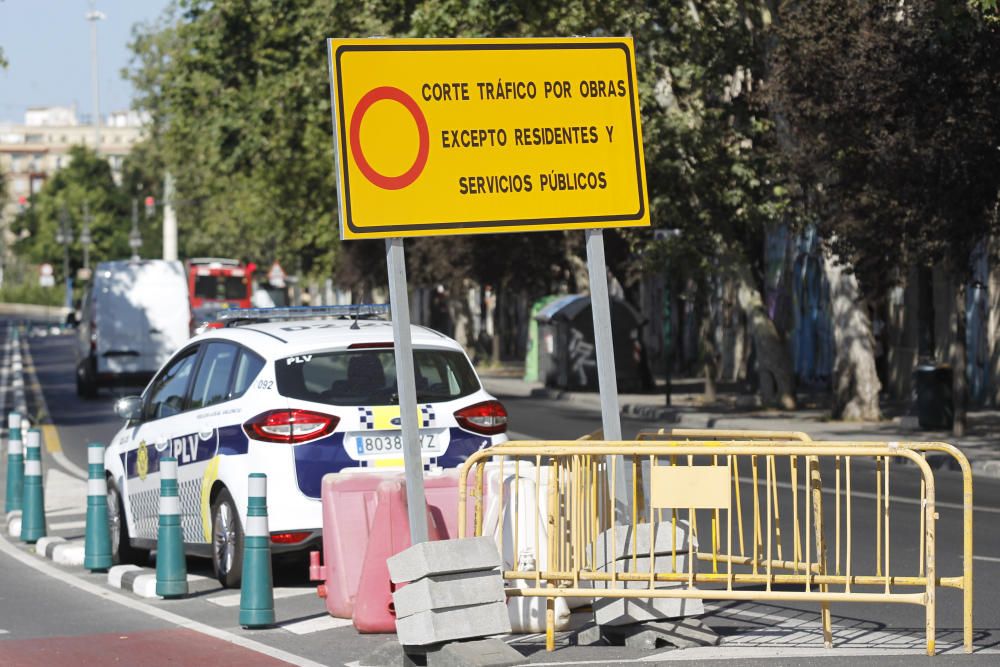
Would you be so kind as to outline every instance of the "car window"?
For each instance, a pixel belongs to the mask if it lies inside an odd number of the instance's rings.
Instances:
[[[233,388],[230,398],[238,398],[244,394],[254,379],[259,373],[265,364],[264,360],[259,356],[249,351],[244,349],[240,355],[233,381]]]
[[[395,360],[393,350],[351,350],[292,356],[275,362],[277,386],[279,393],[286,397],[337,405],[381,405],[398,403]],[[425,349],[416,349],[414,353],[417,401],[421,403],[453,400],[470,394],[480,389],[480,384],[466,356],[459,351]]]
[[[231,343],[214,342],[208,344],[205,348],[194,382],[190,405],[192,409],[210,406],[228,400],[230,391],[230,380],[239,349]]]
[[[150,387],[143,414],[145,420],[154,420],[178,414],[184,410],[184,403],[190,378],[197,358],[197,347],[192,347],[181,356],[173,361],[157,375]]]

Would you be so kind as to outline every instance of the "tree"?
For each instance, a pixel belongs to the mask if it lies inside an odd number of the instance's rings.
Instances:
[[[128,242],[130,208],[127,197],[115,184],[108,162],[83,146],[74,146],[69,153],[70,163],[46,182],[41,191],[31,197],[30,207],[16,218],[12,226],[13,230],[22,239],[15,243],[15,252],[34,263],[48,262],[56,266],[58,279],[66,279],[61,270],[63,247],[55,241],[62,217],[66,216],[74,239],[69,248],[71,277],[82,264],[82,247],[79,242],[85,202],[91,216],[90,230],[92,242],[89,248],[92,265],[100,261],[125,258],[131,253]]]
[[[649,230],[607,232],[608,246],[618,245],[625,250],[618,259],[609,255],[609,263],[622,279],[646,271],[660,272],[669,257],[672,268],[697,283],[697,311],[708,318],[709,278],[733,266],[731,276],[744,284],[746,306],[766,382],[761,382],[766,402],[794,407],[794,393],[790,362],[781,336],[761,305],[764,231],[781,220],[785,193],[774,165],[772,127],[757,111],[751,96],[755,81],[763,74],[760,36],[767,19],[758,3],[721,0],[698,3],[638,3],[623,1],[468,3],[455,0],[428,0],[415,7],[412,23],[415,36],[501,36],[635,35],[650,211],[654,226],[681,230],[668,241],[653,244]],[[714,381],[714,352],[708,344],[710,337],[702,335],[707,387]],[[574,248],[550,234],[542,243]],[[494,247],[500,240],[473,241]]]
[[[865,298],[877,297],[903,277],[909,266],[943,266],[954,277],[956,308],[962,309],[972,249],[997,230],[995,211],[1000,180],[1000,119],[995,112],[1000,104],[1000,71],[994,66],[1000,54],[1000,26],[980,9],[965,2],[907,3],[889,2],[844,3],[832,0],[782,4],[778,14],[770,96],[773,109],[787,125],[792,139],[786,152],[805,214],[815,218],[832,252],[851,266]],[[955,371],[956,431],[963,429],[965,392],[964,317],[956,317],[952,362]]]

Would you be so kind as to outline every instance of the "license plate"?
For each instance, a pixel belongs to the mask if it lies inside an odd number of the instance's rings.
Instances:
[[[346,437],[346,443],[354,459],[367,459],[389,457],[399,457],[403,452],[403,445],[402,432],[398,430],[385,430],[348,433]],[[446,429],[421,429],[419,435],[422,455],[436,456],[443,452],[447,443],[447,436]]]

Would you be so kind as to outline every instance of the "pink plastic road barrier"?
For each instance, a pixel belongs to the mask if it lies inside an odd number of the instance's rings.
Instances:
[[[406,485],[402,479],[381,481],[376,491],[376,511],[365,554],[352,616],[355,628],[361,633],[395,633],[395,614],[392,597],[395,587],[390,580],[387,563],[388,558],[410,547],[411,543],[406,497]],[[428,539],[433,541],[447,538],[443,527],[429,507],[427,511]]]
[[[402,471],[380,473],[368,472],[350,472],[334,473],[324,476],[322,483],[323,527],[323,546],[322,565],[318,552],[311,553],[310,580],[323,582],[318,587],[318,594],[325,599],[328,612],[335,617],[350,618],[355,616],[363,570],[368,559],[369,543],[374,539],[392,547],[379,558],[383,566],[386,558],[409,546],[409,529],[404,501],[400,522],[380,518],[378,488],[384,482],[399,482],[401,487],[405,476]],[[445,539],[457,537],[457,502],[458,480],[457,470],[451,469],[427,473],[424,480],[432,539]],[[380,592],[372,602],[375,608],[384,608],[392,600],[387,571],[383,582],[371,590],[390,591],[384,597]],[[470,529],[473,514],[470,500]],[[395,627],[391,627],[384,632],[393,632]]]

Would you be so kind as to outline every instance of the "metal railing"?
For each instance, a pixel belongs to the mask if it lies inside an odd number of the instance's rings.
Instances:
[[[925,606],[927,653],[934,655],[936,586],[964,588],[971,611],[971,576],[937,578],[935,559],[935,490],[933,474],[917,444],[814,442],[797,437],[780,440],[657,442],[671,434],[655,433],[635,441],[508,442],[473,454],[460,470],[459,534],[466,537],[468,475],[476,475],[472,486],[473,534],[494,536],[504,557],[505,580],[520,580],[522,586],[508,589],[508,595],[547,598],[547,648],[554,649],[553,616],[555,598],[669,598],[819,602],[826,645],[832,642],[829,602],[878,602],[915,604]],[[890,556],[900,546],[892,541],[890,492],[891,462],[907,460],[919,470],[922,481],[919,499],[909,499],[921,515],[918,572],[899,573]],[[828,562],[820,468],[835,465],[835,541],[833,569]],[[854,531],[860,513],[879,524],[876,554],[862,554],[855,548]],[[852,479],[867,465],[876,468],[880,489],[871,518],[871,498],[853,494]],[[629,489],[616,489],[616,467],[630,467]],[[615,498],[627,495],[629,512],[615,512]],[[966,651],[971,650],[971,613],[966,618]],[[709,536],[704,549],[698,545],[698,532]],[[695,564],[712,563],[703,573]]]
[[[963,643],[966,652],[972,652],[973,632],[973,488],[972,470],[967,457],[954,445],[941,442],[886,442],[890,447],[905,447],[920,454],[926,460],[928,453],[938,453],[950,457],[957,465],[962,475],[963,493],[962,507],[963,519],[962,576],[939,579],[938,586],[957,588],[963,590]],[[656,431],[640,432],[637,436],[637,440],[648,440],[685,442],[710,440],[729,443],[740,442],[814,442],[808,434],[798,431],[702,429],[660,429]],[[837,562],[839,570],[840,539],[840,479],[838,466],[836,493],[838,523],[836,527]],[[879,468],[876,472],[876,503],[883,504],[882,472]],[[881,549],[882,539],[882,520],[878,517],[876,531],[876,543]],[[924,518],[921,514],[920,541],[919,549],[923,552]],[[881,443],[869,442],[843,442],[849,446],[863,446]],[[926,492],[921,479],[920,503],[924,503]],[[885,549],[888,554],[888,533],[885,537]],[[888,503],[888,489],[886,485],[884,502]],[[921,563],[920,576],[924,574]]]

